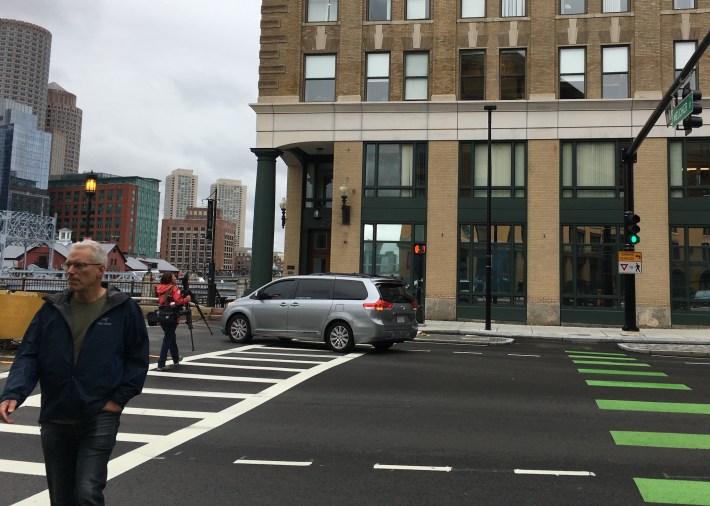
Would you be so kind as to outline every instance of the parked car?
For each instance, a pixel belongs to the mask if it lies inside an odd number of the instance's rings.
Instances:
[[[228,305],[221,318],[221,330],[234,343],[246,343],[254,337],[272,337],[313,341],[324,341],[334,352],[350,352],[356,344],[369,344],[378,349],[388,349],[395,343],[414,339],[418,330],[415,298],[406,290],[404,281],[400,279],[365,275],[314,274],[281,278],[258,289],[250,295],[238,299]]]
[[[710,308],[710,290],[698,290],[691,299],[691,309],[696,308]]]

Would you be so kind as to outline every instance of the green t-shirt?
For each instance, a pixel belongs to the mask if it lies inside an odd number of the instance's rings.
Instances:
[[[76,364],[85,335],[88,328],[99,316],[102,312],[106,304],[108,291],[106,291],[103,295],[93,302],[85,303],[79,302],[73,296],[70,301],[70,310],[72,326],[72,332],[74,344],[74,363]]]

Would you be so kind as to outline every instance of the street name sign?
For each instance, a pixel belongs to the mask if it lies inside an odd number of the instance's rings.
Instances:
[[[642,253],[635,251],[618,251],[618,272],[622,274],[629,274],[633,275],[642,273]]]
[[[689,93],[676,107],[672,109],[671,114],[671,126],[675,127],[687,117],[692,113],[693,107],[693,94]]]

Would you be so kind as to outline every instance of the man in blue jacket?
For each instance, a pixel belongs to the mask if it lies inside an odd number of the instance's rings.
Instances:
[[[103,491],[106,485],[109,457],[115,445],[121,411],[129,400],[141,392],[148,370],[148,336],[142,312],[137,304],[127,295],[113,288],[104,287],[101,282],[107,266],[107,254],[98,242],[86,240],[73,246],[65,264],[68,287],[64,292],[48,297],[29,325],[10,371],[0,402],[0,419],[6,423],[14,423],[10,416],[29,396],[39,380],[41,391],[41,406],[39,420],[50,497],[52,505],[77,504],[104,504]]]

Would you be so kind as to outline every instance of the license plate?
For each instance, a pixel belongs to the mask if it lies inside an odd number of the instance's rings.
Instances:
[[[399,323],[405,323],[405,317],[403,316],[397,316],[396,318],[396,322]]]

